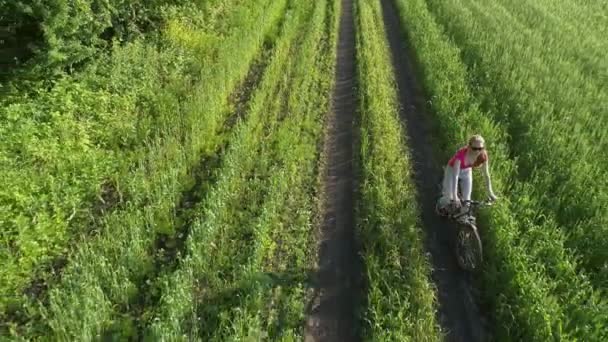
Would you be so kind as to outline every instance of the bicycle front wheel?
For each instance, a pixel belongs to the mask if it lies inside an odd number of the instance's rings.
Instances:
[[[482,257],[482,244],[476,227],[472,225],[460,225],[458,233],[456,247],[456,254],[460,267],[468,271],[472,271],[480,267],[483,260]]]

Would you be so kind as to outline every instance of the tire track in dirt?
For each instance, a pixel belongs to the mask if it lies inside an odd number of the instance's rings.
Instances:
[[[418,193],[422,222],[426,230],[426,246],[431,255],[432,264],[434,268],[432,276],[438,290],[439,309],[438,319],[447,335],[447,341],[483,341],[487,339],[484,327],[485,320],[474,300],[472,280],[470,275],[460,269],[454,257],[453,248],[455,225],[442,219],[435,214],[434,207],[439,190],[438,185],[442,177],[441,166],[443,162],[435,159],[433,149],[433,126],[425,106],[426,98],[415,73],[412,55],[402,30],[398,12],[393,0],[380,0],[382,4],[385,28],[391,51],[400,104],[400,114],[407,136],[408,146],[411,151],[414,173],[414,179]]]
[[[362,263],[357,253],[358,249],[355,237],[354,204],[355,174],[353,168],[354,132],[353,121],[357,103],[355,92],[356,77],[355,60],[355,38],[353,4],[353,0],[342,0],[339,28],[335,81],[332,97],[332,107],[327,123],[322,159],[325,164],[321,167],[322,191],[321,217],[320,221],[317,271],[314,277],[314,293],[306,313],[305,341],[352,341],[358,339],[356,319],[356,310],[360,296]]]

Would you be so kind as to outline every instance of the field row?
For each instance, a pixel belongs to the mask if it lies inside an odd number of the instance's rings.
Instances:
[[[203,202],[201,218],[194,222],[187,246],[189,253],[176,272],[165,279],[159,309],[150,323],[150,336],[172,340],[231,340],[246,339],[297,340],[302,334],[302,322],[308,297],[309,276],[314,262],[313,224],[316,217],[315,201],[318,142],[321,136],[323,119],[327,111],[329,91],[334,60],[334,10],[332,2],[303,3],[291,1],[285,19],[286,25],[273,57],[253,98],[245,120],[236,128],[222,166],[218,171],[218,182]]]
[[[357,0],[357,54],[359,115],[357,119],[359,126],[360,153],[358,157],[360,170],[359,188],[360,196],[357,218],[357,234],[361,242],[365,268],[365,281],[367,285],[367,307],[362,315],[365,323],[362,336],[367,340],[425,341],[442,341],[442,333],[436,318],[437,303],[435,286],[430,282],[431,267],[423,247],[423,231],[413,178],[413,166],[406,148],[403,129],[399,116],[395,76],[393,71],[380,2],[375,0]]]

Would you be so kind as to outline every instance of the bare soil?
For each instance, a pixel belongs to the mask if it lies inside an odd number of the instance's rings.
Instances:
[[[393,0],[381,0],[382,3],[386,32],[390,45],[401,107],[400,112],[412,158],[415,182],[417,188],[419,205],[421,210],[422,222],[426,231],[426,247],[430,253],[434,270],[432,276],[438,290],[439,309],[438,316],[439,322],[447,333],[447,341],[484,341],[488,339],[484,326],[486,321],[475,300],[475,287],[471,275],[460,269],[454,256],[453,248],[454,234],[456,227],[453,223],[446,221],[435,214],[434,207],[439,191],[438,185],[441,178],[443,161],[436,160],[433,148],[433,130],[431,113],[426,107],[427,99],[417,79],[412,52],[408,44],[406,36],[401,29],[400,20]]]
[[[361,296],[362,263],[358,254],[358,247],[355,238],[354,203],[355,176],[353,164],[353,152],[355,144],[354,117],[357,107],[355,88],[356,79],[355,58],[355,41],[353,0],[342,0],[342,10],[339,29],[335,83],[332,96],[332,109],[329,115],[325,135],[322,174],[322,206],[320,223],[317,270],[313,280],[314,294],[308,308],[305,330],[305,341],[358,341],[357,323],[357,310]]]

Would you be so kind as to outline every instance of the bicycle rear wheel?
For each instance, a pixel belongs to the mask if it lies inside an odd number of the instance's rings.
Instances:
[[[468,271],[472,271],[480,267],[483,260],[482,257],[482,244],[476,227],[471,225],[461,225],[458,230],[456,248],[456,255],[460,267]]]

